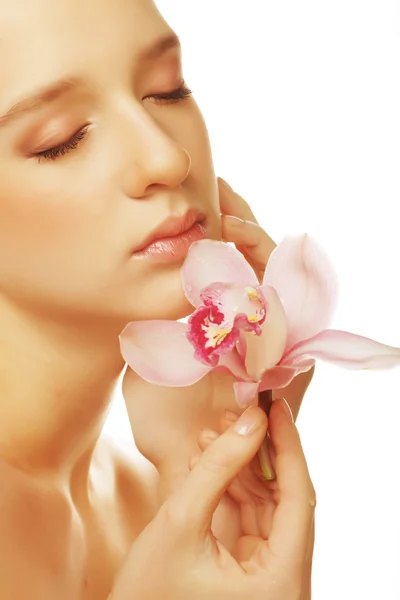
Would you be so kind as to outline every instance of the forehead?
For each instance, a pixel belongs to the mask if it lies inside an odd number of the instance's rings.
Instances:
[[[80,26],[94,26],[99,33],[104,33],[116,26],[124,28],[124,26],[133,27],[138,33],[142,29],[150,26],[154,20],[163,20],[153,0],[14,0],[0,2],[0,40],[12,37],[12,32],[29,33],[29,37],[38,39],[41,33],[44,33],[53,28],[58,32],[68,32],[75,25],[77,32]]]
[[[29,78],[33,84],[39,72],[43,74],[43,78],[57,78],[61,75],[60,71],[68,71],[84,68],[88,65],[101,64],[106,68],[109,61],[111,69],[115,68],[116,58],[133,55],[153,39],[161,36],[168,32],[168,27],[152,0],[8,0],[0,2],[0,83],[9,83],[17,85],[23,73],[24,85]]]

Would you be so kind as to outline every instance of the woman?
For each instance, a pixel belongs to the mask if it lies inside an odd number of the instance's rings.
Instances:
[[[182,317],[190,311],[181,291],[179,271],[189,244],[200,236],[234,241],[258,270],[274,245],[256,223],[237,223],[231,216],[254,220],[245,202],[215,178],[205,122],[183,81],[178,41],[150,0],[59,0],[19,0],[0,7],[0,41],[3,58],[0,69],[0,232],[1,422],[0,598],[15,599],[111,599],[214,597],[294,598],[309,597],[314,495],[297,432],[281,401],[273,404],[269,425],[261,410],[253,407],[242,417],[224,411],[234,407],[229,376],[212,376],[192,388],[171,391],[149,386],[128,370],[123,386],[136,443],[148,461],[145,468],[134,465],[128,449],[124,454],[100,436],[114,387],[124,366],[119,347],[118,335],[130,320]],[[277,483],[260,482],[254,457],[268,426],[276,454]],[[296,415],[311,374],[298,379],[284,393]],[[159,252],[160,246],[148,243],[177,225],[189,230]],[[213,516],[218,544],[210,533],[210,521]],[[249,432],[242,419],[258,424]]]

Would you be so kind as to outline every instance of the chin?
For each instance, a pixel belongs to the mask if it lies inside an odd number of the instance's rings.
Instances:
[[[187,303],[185,307],[186,308],[179,307],[178,309],[178,307],[174,310],[169,312],[169,313],[159,317],[159,318],[163,319],[172,320],[177,320],[182,319],[189,316],[191,314],[192,314],[195,309],[194,308],[191,304]]]
[[[187,299],[182,289],[167,290],[160,288],[157,295],[153,293],[145,294],[147,293],[134,294],[133,299],[131,293],[126,296],[121,306],[121,300],[117,303],[113,303],[114,309],[110,311],[105,309],[112,321],[116,319],[125,325],[129,322],[135,321],[156,320],[176,320],[184,318],[194,312],[195,308]],[[108,315],[103,314],[107,319]]]
[[[195,309],[192,304],[189,303],[183,293],[175,295],[172,299],[171,297],[162,302],[155,304],[149,303],[146,308],[135,311],[136,315],[133,320],[176,320],[184,318],[193,313]]]
[[[136,282],[129,290],[126,296],[124,292],[124,303],[132,317],[131,320],[149,320],[160,319],[175,320],[183,318],[194,312],[195,308],[188,300],[183,291],[180,269],[181,264],[173,269],[167,268],[155,271],[146,271],[146,276],[141,280],[139,286]]]

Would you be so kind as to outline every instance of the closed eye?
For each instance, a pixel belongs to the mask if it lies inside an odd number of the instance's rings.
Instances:
[[[85,137],[87,133],[89,125],[86,125],[77,132],[67,141],[55,147],[42,151],[35,153],[35,158],[36,156],[39,162],[42,158],[47,159],[54,160],[61,156],[65,155],[70,151],[76,149],[79,144]]]
[[[187,98],[193,94],[192,90],[188,88],[185,84],[184,84],[171,92],[160,94],[154,94],[147,97],[156,99],[156,103],[165,104],[163,103],[169,104],[178,102]]]
[[[39,162],[43,159],[48,160],[55,160],[60,157],[77,148],[79,144],[85,137],[87,133],[89,125],[86,125],[77,132],[67,141],[55,147],[35,153],[35,156]],[[174,104],[186,99],[194,93],[184,84],[170,92],[159,94],[154,94],[145,98],[154,98],[157,104]]]

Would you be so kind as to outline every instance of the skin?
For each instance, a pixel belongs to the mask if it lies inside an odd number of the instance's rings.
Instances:
[[[160,390],[150,392],[137,381],[125,381],[126,399],[134,435],[145,414],[151,419],[137,445],[148,462],[135,465],[131,448],[118,448],[101,434],[113,393],[124,364],[119,351],[118,335],[130,320],[184,317],[191,309],[180,290],[180,262],[164,267],[132,260],[131,255],[153,228],[171,214],[184,214],[190,207],[204,211],[208,238],[220,239],[224,232],[220,214],[221,189],[215,176],[205,123],[193,97],[164,106],[153,95],[175,91],[183,76],[178,47],[171,47],[155,60],[144,60],[140,55],[161,37],[173,33],[151,0],[58,0],[17,0],[0,6],[0,51],[8,59],[0,61],[0,389],[0,563],[7,576],[0,579],[0,597],[102,600],[107,597],[117,571],[137,535],[154,515],[161,499],[173,489],[185,472],[168,440],[182,438],[186,471],[202,428],[215,428],[225,408],[232,408],[229,378],[207,379],[186,419],[172,421],[174,410],[162,426],[158,403]],[[1,116],[40,87],[72,77],[84,77],[85,85],[72,86],[50,101],[6,120]],[[74,150],[54,160],[34,155],[66,142],[86,124],[89,130]],[[284,393],[296,414],[312,373],[297,379]],[[272,242],[260,228],[246,236],[249,259]],[[209,412],[188,434],[188,426],[209,397],[218,399],[217,409]],[[245,208],[240,199],[231,197],[228,214],[237,214]],[[160,466],[160,452],[168,455],[164,470]],[[176,400],[193,397],[190,389]],[[223,238],[237,242],[232,231]],[[221,520],[222,537],[228,526]],[[159,303],[159,289],[166,300]],[[160,438],[168,441],[159,448]]]
[[[181,485],[187,476],[189,465],[187,458],[198,453],[199,431],[203,429],[223,430],[226,419],[226,409],[239,414],[233,391],[234,377],[220,372],[214,372],[190,387],[190,397],[193,401],[188,402],[188,388],[172,388],[155,386],[143,380],[129,368],[123,380],[123,391],[135,441],[142,455],[155,465],[160,476],[160,503]],[[274,243],[258,224],[250,208],[243,198],[228,187],[219,179],[219,194],[222,217],[222,236],[224,240],[234,242],[250,263],[261,281],[266,266],[267,258],[275,247]],[[223,498],[213,522],[213,530],[227,548],[232,549],[246,526],[241,520],[242,510],[236,499],[227,494]],[[313,375],[313,370],[299,376],[286,388],[272,391],[274,399],[284,396],[290,406],[295,419],[298,414],[302,399]],[[239,218],[244,220],[233,224]],[[146,403],[140,400],[145,397]],[[253,519],[251,514],[247,520]]]
[[[258,407],[251,407],[229,428],[206,448],[179,489],[163,504],[157,515],[136,540],[117,578],[110,600],[131,600],[133,596],[142,600],[156,600],[161,597],[170,600],[202,600],[207,597],[216,600],[256,600],[307,600],[311,597],[305,594],[305,570],[315,507],[315,494],[309,475],[299,436],[287,404],[282,400],[272,403],[267,425],[266,414]],[[275,452],[277,479],[274,484],[268,483],[269,501],[258,505],[261,528],[256,530],[257,523],[240,537],[233,551],[229,551],[213,534],[211,522],[222,493],[233,487],[254,456],[266,433],[267,426]],[[151,578],[143,575],[151,572]]]

